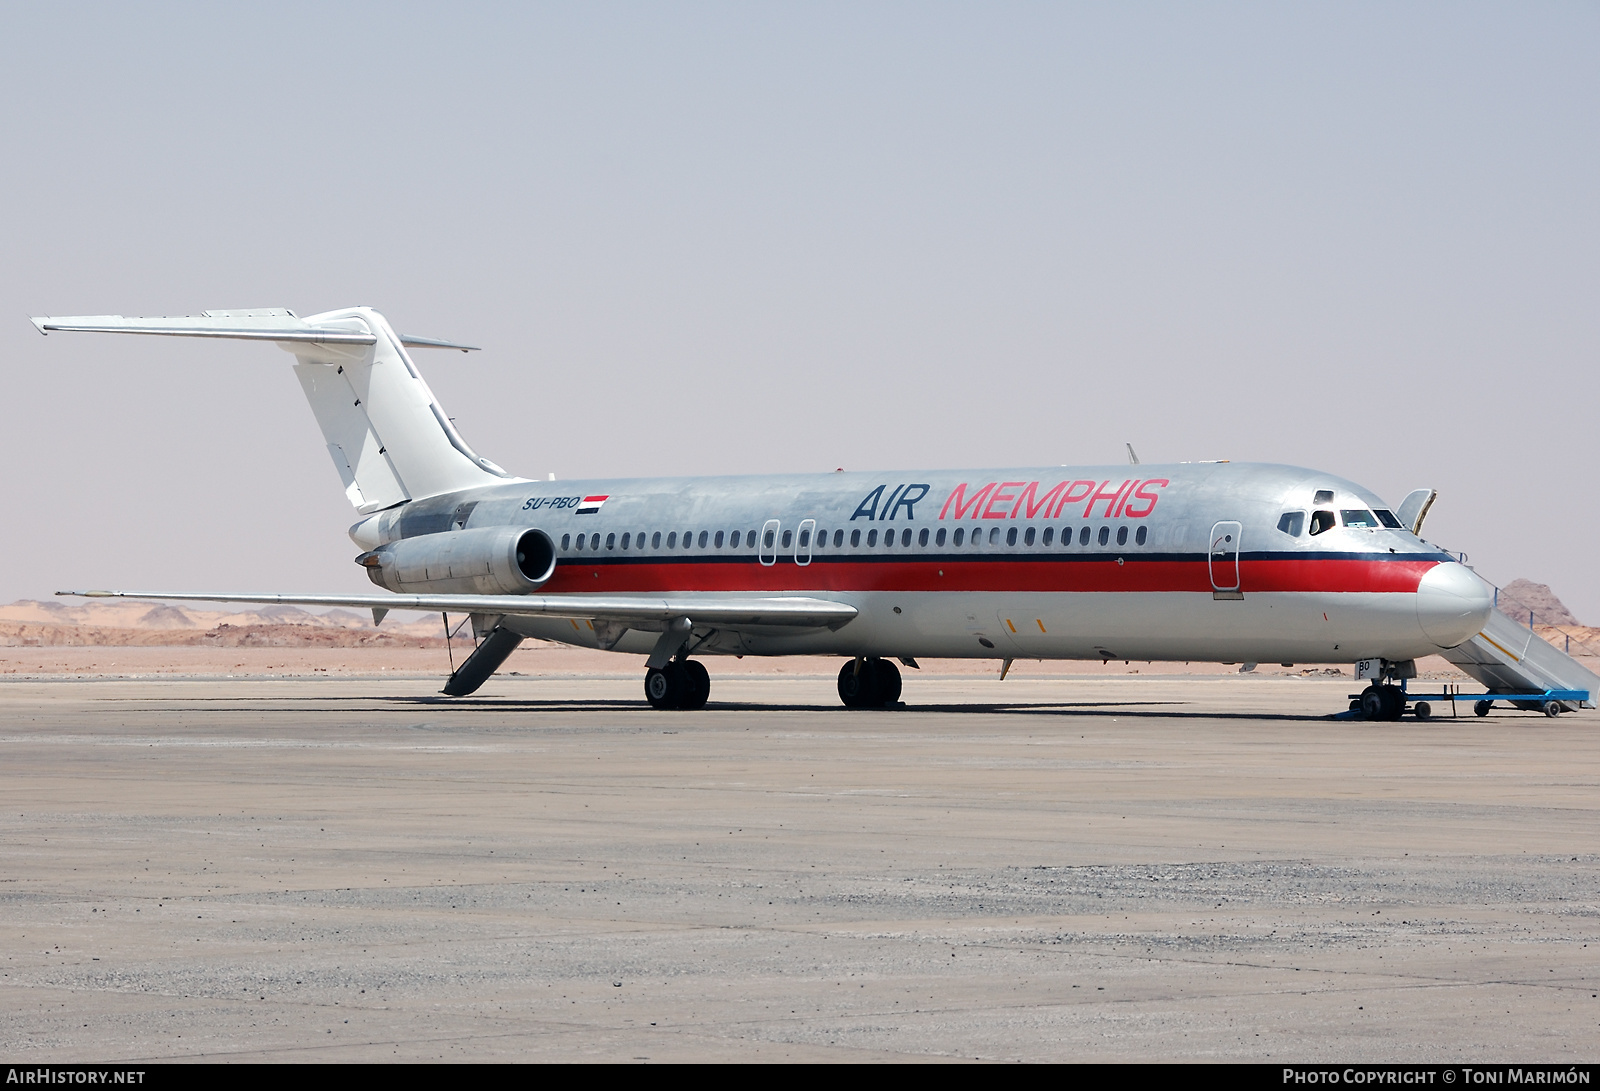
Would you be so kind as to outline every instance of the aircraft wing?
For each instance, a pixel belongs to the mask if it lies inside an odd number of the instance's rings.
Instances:
[[[386,612],[394,609],[498,615],[514,615],[656,623],[651,628],[683,617],[698,625],[748,625],[838,629],[857,616],[857,608],[846,603],[814,598],[701,595],[649,596],[606,596],[577,594],[554,596],[520,595],[498,596],[470,595],[304,595],[265,593],[168,592],[89,590],[56,592],[60,595],[75,597],[358,608]]]

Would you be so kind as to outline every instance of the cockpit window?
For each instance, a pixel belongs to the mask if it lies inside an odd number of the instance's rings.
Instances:
[[[1334,495],[1332,490],[1318,490],[1315,494],[1313,500],[1313,504],[1322,504],[1331,503]]]
[[[1364,509],[1341,509],[1340,514],[1344,526],[1354,528],[1376,528],[1380,525],[1372,513]]]
[[[1393,513],[1386,509],[1375,509],[1374,513],[1377,517],[1384,527],[1391,529],[1404,529],[1403,525]]]
[[[1292,511],[1283,513],[1277,525],[1278,530],[1292,537],[1299,537],[1304,529],[1305,511]]]
[[[1337,524],[1335,514],[1331,511],[1319,510],[1312,513],[1309,533],[1314,536],[1334,528]]]

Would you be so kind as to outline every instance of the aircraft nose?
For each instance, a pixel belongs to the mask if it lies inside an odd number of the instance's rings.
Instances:
[[[1429,639],[1442,648],[1455,647],[1473,636],[1483,628],[1493,607],[1492,593],[1489,585],[1464,565],[1454,562],[1444,562],[1430,569],[1421,579],[1417,595],[1417,613],[1420,626]]]

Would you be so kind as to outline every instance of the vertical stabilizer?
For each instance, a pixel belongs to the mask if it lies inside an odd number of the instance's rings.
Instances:
[[[346,328],[372,335],[372,344],[284,343],[282,347],[297,356],[296,371],[352,504],[363,514],[419,498],[513,479],[500,467],[476,454],[460,437],[410,359],[401,340],[378,313],[365,307],[309,316],[305,322],[321,329]]]

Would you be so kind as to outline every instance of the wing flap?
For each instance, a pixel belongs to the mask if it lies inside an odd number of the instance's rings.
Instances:
[[[857,616],[859,610],[848,603],[812,598],[680,595],[661,597],[572,595],[548,596],[412,595],[304,595],[265,593],[168,592],[91,590],[57,592],[58,596],[333,607],[381,610],[401,609],[482,614],[495,614],[653,623],[650,627],[685,616],[695,624],[776,626],[837,629]]]

